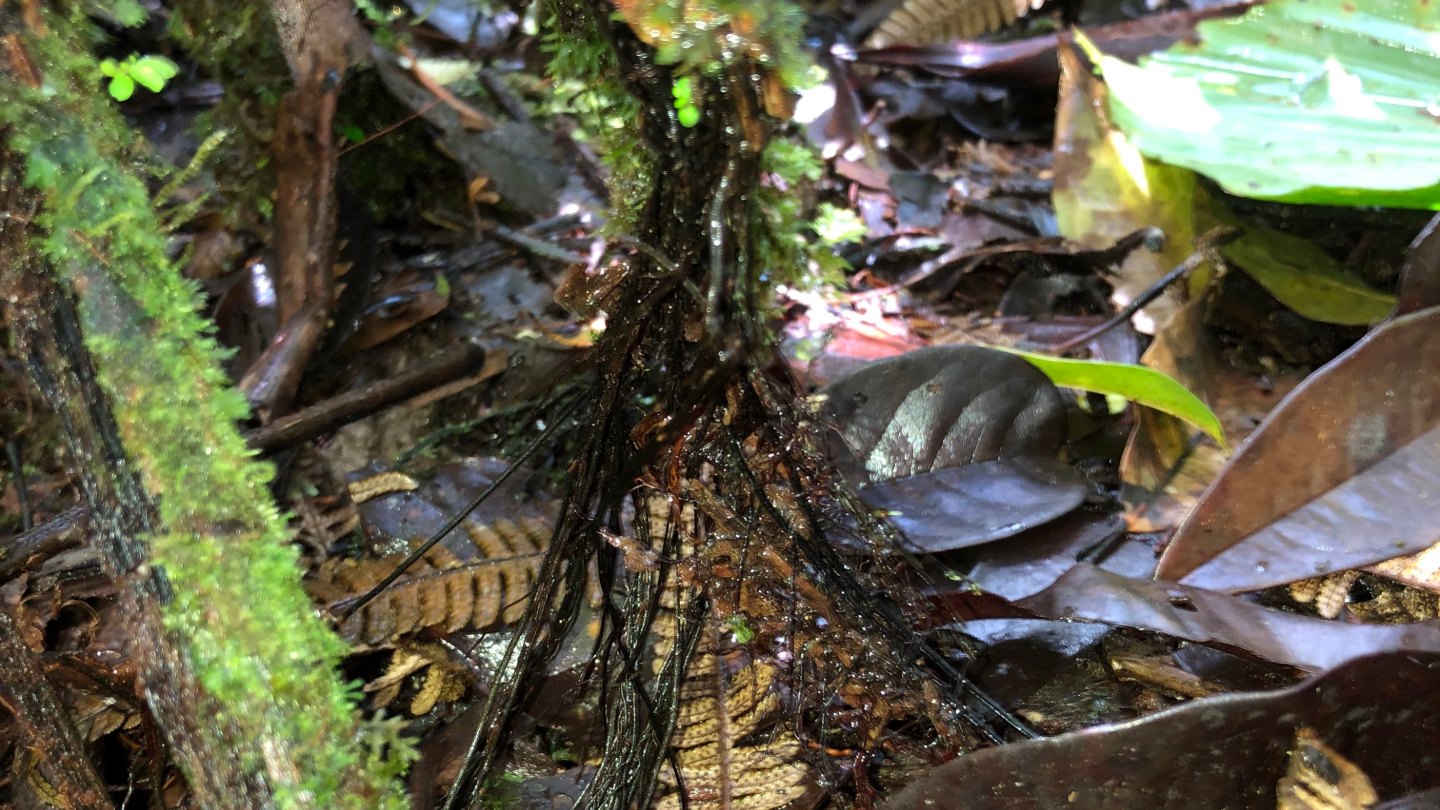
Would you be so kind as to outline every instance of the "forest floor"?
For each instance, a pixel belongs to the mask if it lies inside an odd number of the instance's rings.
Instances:
[[[1294,205],[1239,199],[1203,177],[1136,198],[1103,108],[1103,88],[1056,26],[1075,21],[1109,52],[1135,57],[1192,35],[1199,20],[1242,12],[1247,4],[1080,1],[989,31],[935,41],[896,23],[866,50],[870,3],[816,2],[806,33],[827,79],[800,97],[787,133],[824,157],[824,173],[786,190],[813,221],[808,237],[842,259],[812,287],[786,286],[766,310],[805,406],[833,431],[834,462],[904,539],[888,550],[827,538],[856,567],[873,554],[904,558],[883,599],[925,607],[921,632],[998,709],[988,721],[950,733],[915,722],[930,696],[840,689],[820,697],[797,681],[812,650],[753,649],[743,598],[702,643],[685,688],[705,691],[703,672],[720,671],[721,691],[682,717],[671,743],[685,792],[663,771],[656,801],[667,808],[988,807],[1440,807],[1434,740],[1440,739],[1440,496],[1440,312],[1395,293],[1440,268],[1427,211]],[[344,674],[363,683],[363,710],[402,717],[421,753],[407,780],[416,810],[436,807],[459,772],[554,527],[573,436],[518,461],[535,435],[565,418],[566,374],[614,317],[593,307],[618,243],[607,239],[604,170],[585,116],[586,90],[546,79],[536,11],[522,3],[407,0],[366,25],[409,56],[351,76],[334,115],[339,171],[336,282],[341,315],[285,397],[265,398],[298,370],[274,359],[283,278],[262,189],[266,170],[242,144],[267,137],[262,121],[235,152],[255,168],[208,166],[176,195],[203,201],[175,236],[188,276],[203,286],[232,374],[259,408],[245,435],[278,469],[272,493],[289,518],[308,593],[354,647]],[[60,440],[62,427],[15,357],[0,347],[0,419],[7,455],[0,483],[0,601],[51,678],[117,801],[137,790],[150,807],[189,807],[186,786],[163,751],[126,665],[127,623],[87,541],[86,511]],[[592,654],[602,611],[597,568],[588,604],[515,725],[499,774],[486,783],[486,806],[569,810],[600,763]],[[104,54],[167,53],[181,69],[159,94],[139,89],[120,107],[164,162],[187,165],[213,122],[247,114],[166,33],[167,3],[157,2],[146,27],[113,30]],[[36,802],[24,749],[9,718],[0,727],[0,805]],[[1107,366],[1049,369],[1031,355],[1142,365],[1168,375],[1201,402],[1198,412]],[[1252,242],[1187,222],[1178,234],[1166,204],[1223,207]],[[627,538],[634,511],[611,540],[620,580],[655,567],[657,551]],[[359,603],[419,543],[467,508],[466,519],[374,599]],[[1197,272],[1123,318],[1117,313],[1182,262]],[[724,750],[719,778],[687,758],[709,744]],[[470,114],[503,120],[502,131],[465,125]],[[665,653],[664,611],[650,642]]]

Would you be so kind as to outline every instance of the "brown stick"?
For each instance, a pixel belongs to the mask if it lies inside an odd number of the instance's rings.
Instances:
[[[85,529],[89,514],[85,506],[75,506],[40,526],[0,543],[0,581],[5,581],[27,570],[31,570],[45,560],[61,552],[81,545],[85,539]]]
[[[394,378],[376,382],[356,391],[341,394],[245,434],[245,439],[251,447],[261,451],[271,451],[303,441],[376,412],[391,404],[477,371],[485,361],[485,350],[467,343]]]
[[[27,781],[37,793],[52,791],[64,802],[63,806],[77,810],[110,810],[114,807],[103,782],[84,752],[84,746],[68,714],[31,650],[24,642],[13,619],[0,609],[0,704],[8,709],[22,731],[23,744],[28,748],[31,765],[24,774],[17,766],[16,774]],[[52,799],[46,803],[60,804]]]

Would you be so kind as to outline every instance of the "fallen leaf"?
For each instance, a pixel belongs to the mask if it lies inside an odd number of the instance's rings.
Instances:
[[[1065,463],[1056,460],[1022,457],[967,464],[871,485],[860,490],[860,497],[870,506],[885,513],[906,538],[910,550],[922,553],[934,553],[986,543],[1012,536],[1066,514],[1081,505],[1090,489],[1082,476]]]
[[[1142,365],[1051,357],[1012,349],[1000,349],[1022,357],[1040,370],[1057,386],[1098,393],[1116,395],[1181,419],[1202,429],[1219,443],[1222,449],[1226,447],[1224,431],[1218,418],[1207,405],[1177,381],[1158,371]]]
[[[842,466],[852,473],[883,481],[960,465],[1022,456],[1054,457],[1066,438],[1067,422],[1060,394],[1038,369],[1023,359],[993,349],[971,346],[941,346],[922,349],[873,363],[822,388],[824,414],[836,428],[846,447],[839,448]]]
[[[1262,659],[1315,672],[1335,667],[1355,657],[1395,650],[1440,652],[1440,620],[1403,625],[1372,625],[1337,622],[1267,608],[1235,596],[1183,585],[1122,576],[1080,563],[1045,590],[1015,604],[1043,618],[1094,621],[1117,626],[1149,630],[1195,642],[1239,648]]]
[[[1245,221],[1228,211],[1217,201],[1207,199],[1207,211],[1221,223],[1241,230],[1240,238],[1221,247],[1219,252],[1226,261],[1242,269],[1283,304],[1305,318],[1326,323],[1345,325],[1366,325],[1378,322],[1388,316],[1397,304],[1395,296],[1377,290],[1343,269],[1342,265],[1309,240],[1286,234],[1257,222]]]
[[[1298,579],[1375,562],[1423,549],[1436,538],[1401,547],[1379,527],[1394,516],[1358,501],[1345,507],[1354,513],[1343,537],[1312,537],[1313,555],[1294,557],[1300,537],[1287,535],[1293,522],[1251,540],[1247,539],[1374,466],[1440,424],[1440,375],[1429,371],[1440,367],[1440,310],[1432,309],[1399,318],[1381,326],[1303,383],[1281,402],[1234,456],[1175,535],[1160,562],[1157,577],[1190,582],[1189,575],[1209,561],[1237,546],[1223,567],[1234,580],[1223,582],[1208,574],[1205,580],[1211,587],[1239,590],[1292,582],[1278,571],[1306,570]],[[1340,553],[1332,546],[1347,542],[1353,553]],[[1336,493],[1335,505],[1351,494],[1348,490]]]
[[[1207,698],[1136,721],[981,750],[933,768],[881,806],[883,810],[1009,810],[1016,808],[1066,808],[1070,810],[1154,810],[1158,808],[1275,808],[1275,786],[1286,771],[1297,727],[1308,726],[1369,776],[1381,798],[1399,797],[1440,786],[1440,755],[1429,742],[1440,736],[1440,656],[1429,654],[1389,654],[1360,659],[1288,689]]]
[[[1415,238],[1408,247],[1404,264],[1401,270],[1398,293],[1397,316],[1440,305],[1440,215],[1436,215]]]
[[[1067,238],[1094,248],[1106,246],[1142,227],[1159,226],[1166,238],[1162,252],[1134,251],[1119,268],[1113,297],[1118,307],[1129,303],[1192,253],[1195,237],[1192,208],[1195,180],[1194,173],[1144,159],[1104,117],[1105,87],[1082,66],[1072,46],[1060,47],[1061,87],[1055,127],[1053,204],[1060,233]],[[1138,331],[1150,334],[1169,319],[1180,302],[1167,294],[1143,308],[1134,321]],[[1208,273],[1202,270],[1193,275],[1190,290],[1203,290]]]

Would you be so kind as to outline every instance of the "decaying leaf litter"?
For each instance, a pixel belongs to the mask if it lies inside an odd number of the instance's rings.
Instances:
[[[562,3],[548,11],[444,2],[382,12],[367,5],[280,14],[279,39],[248,75],[192,24],[217,10],[197,1],[147,9],[183,35],[100,17],[115,47],[172,48],[184,76],[168,93],[129,99],[120,109],[180,166],[196,151],[187,127],[245,126],[163,194],[237,382],[255,411],[243,437],[266,455],[312,605],[350,646],[341,668],[393,752],[417,750],[405,788],[413,805],[812,808],[823,806],[1420,806],[1433,791],[1434,655],[1440,653],[1430,361],[1439,267],[1425,96],[1436,13],[1411,4],[1315,2],[1174,4],[1142,15],[1122,3],[907,2],[756,6],[749,17],[717,3]],[[3,686],[6,803],[58,807],[214,802],[135,675],[155,672],[130,641],[136,598],[95,547],[110,515],[60,448],[67,411],[44,372],[77,347],[24,321],[33,282],[10,270],[3,375],[8,473],[1,499],[4,639],[17,664]],[[634,118],[606,118],[599,92],[544,60],[582,58],[537,29],[576,39],[600,19]],[[10,146],[0,256],[19,257],[32,213]],[[25,56],[37,19],[3,7],[7,82],[40,81]],[[1227,97],[1222,73],[1253,77],[1257,40],[1285,67]],[[742,54],[721,55],[703,33],[713,23],[741,38]],[[271,80],[269,106],[246,97]],[[1279,122],[1317,122],[1299,138]],[[805,50],[785,50],[803,23]]]

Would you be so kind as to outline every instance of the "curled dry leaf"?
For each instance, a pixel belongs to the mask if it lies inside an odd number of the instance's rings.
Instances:
[[[1364,625],[1330,621],[1267,608],[1234,596],[1171,583],[1129,578],[1085,564],[1075,566],[1045,590],[1015,604],[1044,618],[1095,621],[1118,626],[1151,630],[1191,641],[1239,648],[1263,659],[1311,671],[1320,671],[1364,655],[1395,650],[1440,652],[1440,620],[1402,625]]]
[[[1217,590],[1238,591],[1259,589],[1378,562],[1424,549],[1437,542],[1438,508],[1432,496],[1440,479],[1435,450],[1440,441],[1440,364],[1440,311],[1432,308],[1385,323],[1298,387],[1270,414],[1225,467],[1176,534],[1159,563],[1157,576]]]
[[[1364,810],[1377,802],[1380,798],[1363,771],[1323,742],[1313,729],[1304,726],[1297,731],[1287,773],[1277,785],[1278,810]]]
[[[888,513],[893,524],[904,534],[913,551],[935,553],[991,542],[1048,522],[1075,509],[1084,501],[1089,490],[1083,477],[1063,461],[1039,458],[1013,458],[964,465],[875,484],[861,491],[861,497],[869,506]]]
[[[840,465],[861,480],[885,481],[960,465],[1022,456],[1054,457],[1066,438],[1067,426],[1063,403],[1057,389],[1039,370],[1021,358],[995,350],[972,346],[944,346],[922,349],[871,364],[822,388],[824,413],[839,432],[851,456]]]
[[[922,45],[958,39],[967,39],[995,31],[1043,4],[1044,0],[906,0],[887,17],[865,42],[868,48],[880,48],[898,45]]]
[[[1307,727],[1368,776],[1380,798],[1395,798],[1440,787],[1440,755],[1433,745],[1417,744],[1440,736],[1440,654],[1384,654],[1360,659],[1291,688],[1271,692],[1230,694],[1201,700],[1133,722],[986,749],[939,766],[920,777],[884,805],[881,810],[994,810],[1025,807],[1067,808],[1077,810],[1145,810],[1199,807],[1276,807],[1275,787],[1286,774],[1298,727]]]
[[[340,628],[341,636],[365,645],[382,645],[430,626],[445,634],[467,629],[481,630],[517,620],[523,612],[551,530],[537,520],[522,520],[519,524],[499,518],[493,528],[464,524],[482,558],[463,564],[443,545],[436,546],[402,578],[346,620]],[[387,576],[406,555],[396,554],[376,559],[333,559],[322,565],[308,587],[333,615],[342,613],[354,597],[367,592]]]

